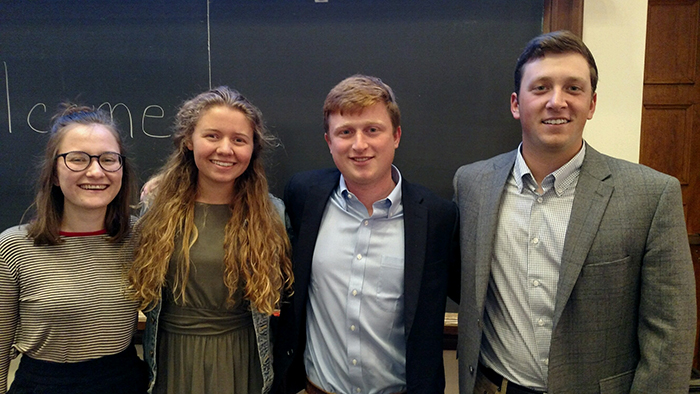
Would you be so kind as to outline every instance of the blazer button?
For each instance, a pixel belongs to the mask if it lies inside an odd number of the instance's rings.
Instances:
[[[290,349],[287,351],[287,355],[290,356],[293,354],[293,349]]]

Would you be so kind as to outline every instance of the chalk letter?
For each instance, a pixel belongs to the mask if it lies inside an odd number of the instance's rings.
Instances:
[[[142,129],[143,133],[149,137],[156,138],[166,138],[170,137],[170,134],[166,135],[156,135],[146,132],[145,127],[145,117],[152,118],[156,118],[160,119],[164,117],[164,111],[162,107],[157,105],[148,105],[144,110],[142,118]],[[152,108],[158,108],[160,115],[151,115],[147,114],[148,110]]]
[[[9,82],[8,71],[6,62],[3,62],[4,67],[6,94],[7,105],[8,117],[8,129],[9,133],[12,133],[11,122],[10,98],[9,89]]]
[[[117,107],[122,106],[126,109],[129,119],[129,134],[132,139],[133,139],[133,121],[131,113],[129,109],[125,104],[121,103],[116,104],[113,108],[109,102],[104,102],[97,108],[100,109],[106,105],[110,108],[109,109],[110,115],[113,121],[114,117],[114,114],[113,116],[114,111]]]
[[[43,103],[37,103],[32,107],[27,116],[27,123],[30,128],[35,131],[35,132],[44,134],[49,132],[49,130],[42,130],[35,128],[32,124],[30,119],[35,108],[39,106],[43,107],[44,113],[46,113],[46,105]]]

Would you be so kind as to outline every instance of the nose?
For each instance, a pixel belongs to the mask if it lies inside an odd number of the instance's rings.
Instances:
[[[87,170],[86,175],[92,177],[100,177],[105,175],[104,171],[100,165],[99,162],[99,158],[95,157],[91,157],[90,159],[90,163],[88,166]]]
[[[233,144],[230,140],[226,138],[222,138],[219,143],[216,150],[217,154],[224,155],[232,155],[233,153]]]
[[[359,133],[355,133],[355,137],[353,143],[353,150],[357,151],[361,151],[366,149],[368,145],[366,139],[365,135],[361,132],[357,132]]]
[[[547,107],[553,109],[559,109],[563,108],[567,105],[565,93],[562,88],[557,87],[552,90],[551,95],[547,103]]]

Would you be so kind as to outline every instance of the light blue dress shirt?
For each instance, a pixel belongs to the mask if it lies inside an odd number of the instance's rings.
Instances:
[[[399,392],[406,389],[405,364],[405,329],[403,320],[404,300],[404,228],[400,172],[392,166],[392,177],[396,185],[388,197],[373,203],[373,213],[370,217],[366,208],[347,188],[343,176],[327,204],[321,224],[313,258],[307,307],[305,365],[308,377],[315,385],[329,392],[380,394]]]
[[[513,170],[507,181],[501,203],[491,265],[491,273],[485,306],[484,335],[481,352],[482,362],[509,380],[521,385],[545,392],[547,388],[548,365],[556,295],[565,237],[573,203],[576,186],[585,153],[585,142],[580,151],[567,163],[544,178],[541,185],[543,192],[538,194],[538,186],[519,149]]]

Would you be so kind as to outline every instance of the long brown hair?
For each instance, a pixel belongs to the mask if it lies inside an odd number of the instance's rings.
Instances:
[[[109,242],[120,242],[130,233],[131,204],[135,191],[135,175],[133,167],[130,161],[126,156],[125,148],[115,123],[109,114],[101,110],[97,110],[93,107],[80,106],[70,103],[62,103],[57,113],[53,116],[49,139],[46,146],[43,159],[40,165],[40,174],[37,181],[35,199],[33,205],[36,211],[34,217],[28,225],[28,235],[33,238],[36,245],[54,245],[62,242],[60,235],[60,229],[64,209],[64,196],[60,188],[57,184],[56,156],[60,145],[67,132],[77,125],[89,125],[98,124],[109,130],[114,136],[118,144],[120,152],[123,156],[122,179],[120,190],[114,199],[108,204],[104,220],[104,224],[109,237]]]
[[[271,314],[278,305],[283,291],[290,291],[293,280],[290,257],[290,245],[284,225],[269,197],[262,152],[276,145],[276,140],[265,128],[260,111],[237,91],[223,86],[201,94],[184,103],[176,116],[174,141],[175,149],[157,176],[159,180],[152,203],[138,225],[140,237],[134,263],[129,276],[136,297],[142,301],[142,307],[152,306],[161,299],[161,293],[177,236],[182,238],[182,258],[177,262],[176,279],[172,286],[173,295],[184,303],[185,291],[190,268],[190,249],[196,240],[198,233],[194,221],[194,206],[197,189],[198,170],[191,150],[187,148],[197,123],[209,108],[223,106],[242,112],[250,122],[254,132],[254,148],[249,167],[235,180],[233,198],[229,205],[232,215],[225,228],[224,249],[224,282],[228,290],[228,302],[234,304],[234,295],[240,283],[244,286],[243,296],[260,312]]]

